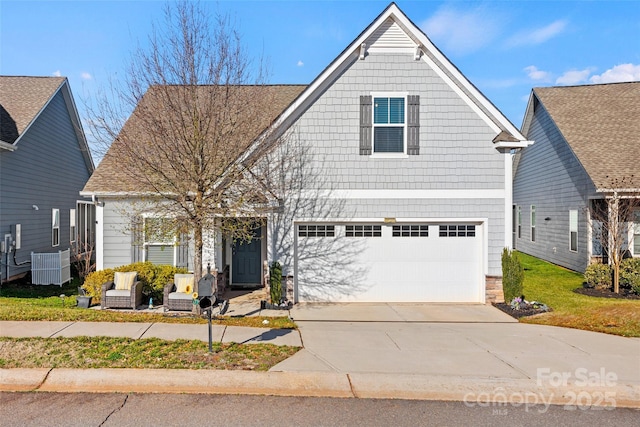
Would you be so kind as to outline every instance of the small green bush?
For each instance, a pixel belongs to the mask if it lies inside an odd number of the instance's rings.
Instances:
[[[282,269],[280,263],[275,261],[271,264],[270,271],[270,295],[272,304],[280,304],[282,297]]]
[[[125,272],[136,271],[138,274],[138,280],[142,282],[143,292],[152,298],[158,303],[162,302],[164,286],[173,279],[174,274],[187,273],[187,269],[166,265],[155,265],[148,261],[146,262],[139,262],[117,267],[114,269],[107,269],[94,272],[88,275],[82,287],[86,293],[98,301],[101,299],[101,286],[106,282],[113,281],[115,272]]]
[[[514,298],[523,296],[524,270],[519,260],[518,253],[517,251],[511,251],[507,248],[504,248],[502,255],[503,288],[504,295],[506,303],[510,303]]]
[[[612,270],[610,266],[605,264],[595,263],[597,264],[590,264],[586,269],[584,276],[586,282],[589,286],[597,289],[602,290],[610,289],[612,285]]]
[[[620,287],[626,287],[631,288],[633,292],[640,295],[640,258],[627,258],[622,261],[620,269]]]

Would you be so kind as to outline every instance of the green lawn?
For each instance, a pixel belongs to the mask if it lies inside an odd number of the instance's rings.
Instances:
[[[520,319],[521,322],[567,327],[607,333],[630,337],[640,337],[640,300],[626,300],[592,297],[579,294],[572,291],[582,286],[583,280],[583,275],[563,268],[519,252],[520,259],[525,269],[524,294],[527,300],[533,300],[543,302],[552,308],[552,312]]]
[[[14,283],[4,284],[0,287],[0,320],[55,321],[138,322],[167,323],[204,323],[208,321],[203,317],[184,315],[179,316],[138,312],[138,313],[110,310],[81,309],[76,307],[77,284],[75,280],[66,284],[62,287],[54,286],[19,285]],[[268,319],[270,328],[296,328],[295,323],[285,316],[279,317],[261,317],[257,316],[243,317],[220,316],[212,321],[217,324],[241,326],[264,327],[263,320]]]

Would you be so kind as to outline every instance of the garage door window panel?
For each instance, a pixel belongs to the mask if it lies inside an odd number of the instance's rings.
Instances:
[[[300,225],[298,228],[298,237],[335,237],[335,225]]]
[[[381,225],[376,225],[360,224],[358,225],[349,225],[345,226],[345,237],[382,237],[382,229]]]
[[[394,225],[392,228],[392,237],[429,237],[429,225],[424,225],[412,224],[410,225]]]
[[[439,237],[476,237],[476,225],[441,225],[439,228]]]

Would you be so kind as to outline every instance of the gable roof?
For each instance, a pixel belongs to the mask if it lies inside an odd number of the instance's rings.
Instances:
[[[18,144],[23,136],[56,94],[61,93],[64,98],[70,118],[72,122],[89,172],[94,171],[94,165],[73,99],[66,77],[0,76],[0,148],[12,151],[18,148]]]
[[[496,133],[493,143],[496,148],[522,148],[534,143],[527,140],[517,127],[512,124],[459,70],[430,40],[425,33],[408,18],[393,1],[338,57],[328,65],[280,117],[276,125],[287,127],[304,111],[313,103],[319,93],[323,92],[337,76],[341,75],[354,59],[365,59],[368,52],[393,50],[414,55],[414,59],[425,61]],[[243,158],[249,158],[260,143],[256,142],[247,152]]]
[[[65,81],[65,77],[32,77],[10,76],[0,76],[0,140],[9,144],[14,144],[34,120]]]
[[[531,109],[531,104],[537,100],[547,112],[571,149],[590,177],[599,192],[611,189],[613,182],[621,182],[624,177],[626,184],[632,184],[635,189],[640,188],[640,91],[640,82],[605,84],[561,87],[533,88],[523,130],[529,127],[536,105]],[[628,183],[634,177],[634,182]]]
[[[113,152],[121,142],[116,139],[111,146],[81,192],[81,195],[112,195],[139,194],[153,190],[143,188],[142,184],[139,180],[122,173],[122,167],[118,163],[117,157]],[[269,127],[288,105],[305,89],[305,85],[274,85],[254,86],[249,85],[245,86],[230,86],[228,90],[245,91],[252,91],[249,93],[257,98],[268,98],[270,102],[270,109],[263,118],[265,122],[260,124],[260,133]],[[154,94],[154,87],[151,87],[143,97],[132,114],[128,119],[123,128],[130,135],[136,135],[136,139],[144,137],[145,129],[136,119],[137,111],[154,110],[153,105],[155,101]],[[202,85],[197,87],[198,91],[204,96],[211,86]],[[180,85],[163,87],[169,91],[180,90]],[[256,134],[247,144],[251,142],[260,135]]]

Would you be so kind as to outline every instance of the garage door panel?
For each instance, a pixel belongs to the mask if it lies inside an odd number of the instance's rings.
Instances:
[[[482,247],[478,225],[472,236],[440,237],[439,225],[429,225],[429,237],[393,237],[392,225],[381,225],[381,237],[345,237],[345,226],[336,226],[334,237],[298,237],[297,252],[297,287],[299,301],[351,301],[374,302],[479,302],[483,300]]]

